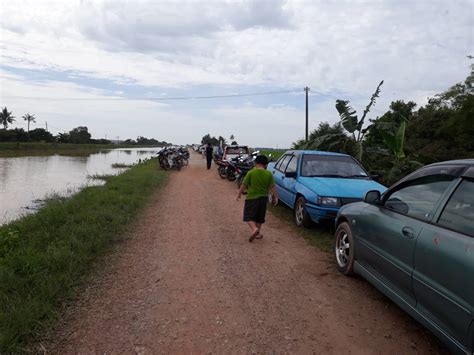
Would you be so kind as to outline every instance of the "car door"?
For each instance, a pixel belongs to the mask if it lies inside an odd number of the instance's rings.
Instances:
[[[285,174],[289,172],[293,173],[297,173],[298,163],[298,156],[294,155],[289,161],[285,171],[283,175],[283,179],[281,180],[282,188],[284,192],[285,198],[285,203],[290,206],[294,206],[296,197],[296,177],[292,178],[293,177],[286,177]]]
[[[288,202],[289,196],[286,192],[284,185],[284,172],[292,156],[293,155],[285,154],[281,159],[275,166],[275,169],[273,170],[273,174],[277,191],[281,201],[289,206]]]
[[[370,205],[363,211],[357,224],[360,231],[356,257],[358,261],[391,288],[399,297],[412,306],[416,305],[412,284],[413,261],[417,239],[425,224],[425,221],[429,221],[440,199],[455,177],[447,175],[431,175],[405,181],[384,194],[381,205]]]
[[[414,262],[413,285],[415,295],[417,299],[417,309],[459,342],[465,347],[470,346],[469,326],[473,322],[474,292],[474,179],[466,178],[461,180],[445,205],[440,211],[436,223],[425,227],[418,238]]]

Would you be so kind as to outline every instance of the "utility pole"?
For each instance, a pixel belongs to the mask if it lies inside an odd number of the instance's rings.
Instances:
[[[45,123],[46,131],[48,131],[48,124],[46,120]]]
[[[305,140],[307,143],[308,139],[308,94],[310,89],[309,87],[305,87],[304,89],[306,98],[306,118],[305,135]]]

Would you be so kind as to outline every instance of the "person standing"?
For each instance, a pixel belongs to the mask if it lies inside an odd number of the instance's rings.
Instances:
[[[207,169],[208,171],[211,167],[212,160],[213,154],[213,148],[211,144],[212,143],[207,143],[206,150],[205,149],[207,164]]]
[[[261,233],[262,225],[265,221],[266,210],[268,198],[268,195],[271,191],[272,197],[272,203],[277,206],[278,202],[278,195],[275,186],[274,178],[271,172],[266,170],[268,163],[268,158],[264,155],[258,155],[255,160],[255,167],[248,172],[243,181],[238,193],[237,200],[240,200],[242,194],[245,189],[247,189],[247,196],[245,202],[243,214],[243,221],[247,223],[251,230],[251,234],[249,238],[249,242],[253,242],[254,239],[260,239],[264,236]]]

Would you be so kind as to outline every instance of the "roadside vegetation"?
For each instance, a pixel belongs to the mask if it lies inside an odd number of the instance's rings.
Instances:
[[[153,159],[144,163],[138,164],[121,175],[107,177],[105,185],[86,188],[69,199],[54,199],[47,201],[46,206],[33,215],[26,216],[9,224],[0,227],[0,353],[11,353],[26,351],[27,341],[44,331],[53,323],[61,306],[70,301],[98,258],[109,250],[112,245],[124,239],[130,226],[134,223],[139,212],[149,200],[153,192],[165,183],[167,175],[158,168],[157,160]]]
[[[334,246],[334,226],[329,223],[321,225],[317,225],[315,224],[307,228],[301,227],[297,227],[294,222],[293,210],[280,202],[278,206],[274,206],[269,204],[268,209],[271,213],[281,220],[285,221],[299,235],[308,241],[308,243],[320,250],[325,252],[332,253]]]
[[[368,115],[383,88],[383,80],[377,87],[360,117],[347,100],[337,100],[335,106],[340,118],[339,122],[333,125],[323,121],[310,135],[308,142],[301,140],[294,143],[293,149],[311,149],[346,153],[355,157],[383,184],[390,185],[423,165],[441,161],[474,157],[474,125],[472,119],[474,115],[474,64],[470,73],[463,83],[456,84],[444,92],[429,99],[427,104],[417,109],[415,102],[399,100],[392,102],[387,113],[370,120]]]

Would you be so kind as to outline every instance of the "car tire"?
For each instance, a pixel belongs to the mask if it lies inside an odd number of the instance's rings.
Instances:
[[[297,200],[295,204],[294,211],[295,224],[299,227],[309,227],[313,224],[312,223],[311,219],[305,208],[306,202],[305,198],[301,196]]]
[[[337,267],[339,271],[345,275],[349,276],[354,274],[353,268],[354,268],[355,255],[353,237],[352,231],[350,226],[348,222],[343,222],[337,227],[335,235],[335,255]]]

